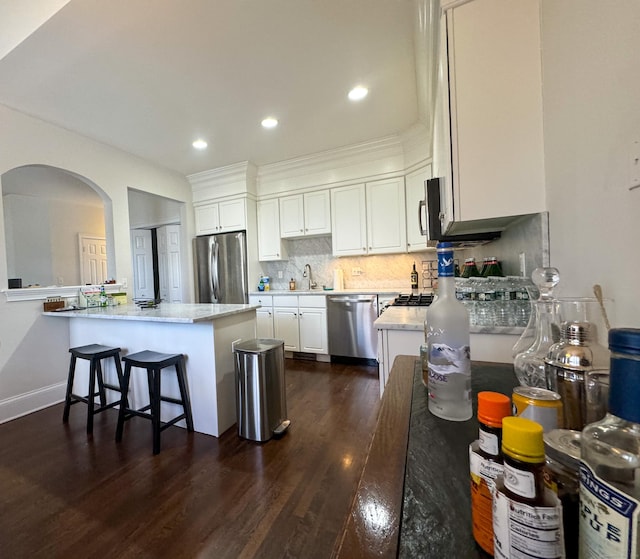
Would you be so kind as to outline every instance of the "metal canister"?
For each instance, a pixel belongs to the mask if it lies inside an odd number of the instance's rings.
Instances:
[[[519,386],[514,388],[512,397],[513,415],[527,418],[541,424],[545,433],[562,427],[562,402],[559,394],[549,390],[535,387]]]
[[[545,360],[545,371],[547,387],[560,394],[563,404],[563,428],[580,431],[589,423],[602,419],[607,412],[609,352],[592,339],[590,322],[568,322],[563,325],[562,334],[562,341],[551,346]]]

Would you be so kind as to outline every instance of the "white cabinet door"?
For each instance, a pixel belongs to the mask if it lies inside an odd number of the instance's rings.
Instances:
[[[195,214],[196,234],[199,235],[220,233],[219,205],[217,203],[207,204],[208,205],[199,206],[195,208]]]
[[[274,339],[274,327],[273,312],[271,308],[262,308],[256,310],[256,334],[258,338],[263,338]]]
[[[284,238],[299,237],[305,235],[304,214],[304,202],[303,195],[294,195],[279,198],[280,212],[280,235]]]
[[[393,179],[366,183],[366,207],[368,244],[367,249],[368,254],[377,254],[406,252],[406,237],[405,200],[404,177]]]
[[[475,0],[447,10],[449,76],[453,165],[453,212],[456,221],[467,221],[525,214],[545,211],[540,23],[539,0]]]
[[[305,235],[325,235],[331,233],[330,191],[326,190],[314,192],[304,194],[304,217]]]
[[[246,229],[246,222],[245,201],[242,197],[241,199],[226,200],[203,205],[195,208],[196,234],[199,235],[238,231]]]
[[[349,186],[331,189],[331,197],[332,247],[334,256],[362,255],[367,253],[367,224],[365,198],[365,184]]]
[[[259,338],[274,338],[274,327],[272,303],[273,297],[269,295],[251,295],[249,298],[249,304],[258,304],[262,306],[256,310],[256,336]]]
[[[300,351],[300,345],[298,319],[298,307],[274,307],[273,311],[274,325],[274,337],[284,341],[284,349],[287,351]]]
[[[286,250],[280,235],[279,203],[278,199],[271,199],[258,202],[257,207],[258,245],[259,261],[265,261],[286,260],[288,257]]]
[[[420,202],[425,199],[425,181],[431,177],[431,166],[429,165],[424,168],[415,171],[407,175],[405,179],[407,243],[407,249],[409,252],[422,251],[426,251],[426,244],[427,240],[426,235],[422,235],[420,227],[426,227],[426,207],[422,206],[419,214]]]
[[[322,308],[307,308],[299,307],[299,327],[300,351],[321,354],[328,354],[328,347],[327,324],[326,309]]]
[[[242,231],[246,229],[246,224],[245,199],[235,199],[233,200],[227,200],[219,202],[219,220],[220,232]]]
[[[292,238],[304,236],[331,234],[330,192],[326,190],[302,194],[289,196],[280,198],[280,233],[283,238]]]

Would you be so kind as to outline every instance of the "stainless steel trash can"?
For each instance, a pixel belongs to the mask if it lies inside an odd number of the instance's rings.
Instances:
[[[284,374],[284,344],[283,340],[267,339],[251,339],[234,345],[236,381],[236,402],[238,429],[238,435],[243,438],[260,442],[268,440],[274,435],[279,435],[285,432],[290,423],[287,418],[285,381]]]

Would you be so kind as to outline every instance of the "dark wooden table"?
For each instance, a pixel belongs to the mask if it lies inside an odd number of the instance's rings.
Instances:
[[[444,421],[434,416],[427,409],[427,395],[415,357],[399,356],[395,362],[383,397],[378,423],[357,492],[335,556],[345,559],[355,557],[368,558],[483,557],[487,556],[475,545],[471,531],[468,445],[478,437],[477,408],[477,392],[485,390],[499,391],[510,396],[517,383],[511,364],[472,362],[472,380],[474,415],[471,420],[463,422]]]

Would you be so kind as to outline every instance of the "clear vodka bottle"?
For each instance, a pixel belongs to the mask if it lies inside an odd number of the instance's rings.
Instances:
[[[425,328],[427,347],[428,387],[429,399],[428,406],[431,413],[443,419],[458,421],[464,421],[472,418],[469,321],[469,314],[464,305],[456,299],[453,250],[451,243],[440,242],[437,247],[438,261],[438,297],[427,309]]]

